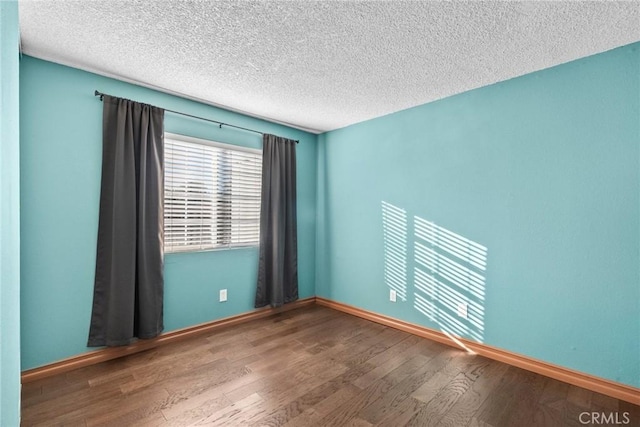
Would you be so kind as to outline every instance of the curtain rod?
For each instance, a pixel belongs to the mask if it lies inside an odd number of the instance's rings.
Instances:
[[[263,135],[265,134],[259,131],[218,121],[189,114],[181,112],[168,109],[164,109],[164,111],[184,116],[213,123],[218,124],[220,129],[224,126],[242,130]],[[107,94],[99,92],[99,91],[95,89],[94,96],[99,96],[101,101],[105,95],[112,96]],[[297,143],[299,143],[299,140],[293,140]]]

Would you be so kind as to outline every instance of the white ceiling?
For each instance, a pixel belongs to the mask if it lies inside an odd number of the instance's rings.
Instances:
[[[26,54],[143,85],[319,133],[335,129],[600,52],[640,40],[640,2],[450,2],[408,1],[85,1],[20,0],[19,6],[22,48]]]

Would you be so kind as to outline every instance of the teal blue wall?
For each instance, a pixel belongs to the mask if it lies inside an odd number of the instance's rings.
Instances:
[[[86,345],[92,300],[101,169],[101,137],[102,103],[92,94],[95,90],[229,123],[300,140],[298,151],[299,292],[301,299],[315,295],[316,136],[311,134],[201,104],[64,66],[25,56],[20,67],[22,250],[22,368],[28,369],[88,351]],[[165,332],[253,310],[257,263],[257,247],[182,254],[166,254],[165,259]],[[256,134],[225,128],[166,113],[165,131],[257,148],[261,147],[261,137]],[[228,288],[229,301],[218,303],[218,290]]]
[[[19,80],[18,45],[18,6],[16,1],[0,1],[0,195],[0,426],[18,426],[20,418],[20,254],[19,159],[19,107],[18,84]]]
[[[640,43],[632,45],[327,133],[318,142],[318,207],[319,211],[316,294],[362,308],[462,336],[517,353],[623,383],[640,387],[640,179]],[[459,241],[475,249],[475,260],[485,259],[487,266],[447,253],[442,242],[453,241],[444,229],[457,234]],[[428,221],[442,228],[439,241],[424,239]],[[406,299],[389,303],[389,288],[406,288]],[[469,320],[457,316],[457,301],[469,303]],[[429,256],[439,262],[435,274],[428,273]],[[446,267],[458,273],[456,280],[446,280]],[[435,290],[428,283],[433,277],[441,279]]]

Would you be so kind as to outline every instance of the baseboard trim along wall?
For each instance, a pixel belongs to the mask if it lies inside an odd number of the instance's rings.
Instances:
[[[163,334],[156,339],[142,340],[128,346],[105,348],[79,355],[40,367],[24,371],[21,378],[23,384],[91,365],[154,348],[163,345],[214,332],[220,329],[283,312],[316,304],[410,333],[428,339],[465,350],[498,361],[593,391],[635,404],[640,406],[640,389],[538,360],[463,338],[452,337],[442,332],[321,297],[311,297],[294,302],[275,309],[269,307]]]
[[[640,389],[613,381],[593,376],[566,368],[537,360],[518,354],[462,338],[448,336],[442,332],[407,322],[320,297],[316,297],[316,304],[330,308],[422,337],[471,352],[498,361],[580,387],[635,404],[640,406]]]
[[[211,333],[220,329],[269,316],[278,313],[313,305],[316,297],[310,297],[287,304],[277,308],[266,307],[249,312],[166,333],[154,339],[141,340],[127,346],[103,348],[59,361],[44,366],[22,371],[21,380],[23,384],[66,372],[150,349],[163,345]]]

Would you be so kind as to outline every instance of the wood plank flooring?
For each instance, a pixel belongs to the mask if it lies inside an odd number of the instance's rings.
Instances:
[[[22,421],[24,426],[245,426],[497,426],[581,426],[579,417],[582,412],[619,413],[619,420],[626,413],[631,425],[640,425],[640,407],[475,355],[323,307],[314,306],[280,314],[224,329],[210,335],[161,347],[24,385],[22,397]]]

